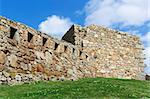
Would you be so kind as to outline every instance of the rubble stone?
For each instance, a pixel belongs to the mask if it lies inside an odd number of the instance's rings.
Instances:
[[[4,64],[6,59],[6,56],[4,52],[0,51],[0,64]]]

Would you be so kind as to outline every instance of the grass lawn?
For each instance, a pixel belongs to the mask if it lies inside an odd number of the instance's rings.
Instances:
[[[137,99],[141,98],[146,99],[150,99],[150,82],[148,81],[128,80],[121,79],[105,78],[84,78],[86,79],[81,79],[77,81],[71,81],[55,82],[49,81],[51,82],[40,82],[27,84],[11,86],[4,85],[0,85],[0,99],[102,99],[100,98],[109,99],[119,98],[128,99]]]

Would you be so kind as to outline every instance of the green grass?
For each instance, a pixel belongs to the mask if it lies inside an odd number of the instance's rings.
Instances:
[[[146,99],[150,99],[150,82],[146,81],[130,80],[119,79],[107,78],[84,78],[86,79],[81,79],[77,81],[73,81],[53,82],[40,82],[27,84],[11,86],[4,85],[0,85],[0,99],[102,99],[100,98],[109,99],[119,98],[124,99],[137,99],[141,98]]]

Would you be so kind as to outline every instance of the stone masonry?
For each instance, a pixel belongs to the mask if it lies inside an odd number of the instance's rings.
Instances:
[[[96,71],[94,71],[96,75],[96,76],[109,77],[125,78],[130,79],[139,79],[143,78],[142,76],[144,65],[143,45],[142,44],[139,38],[133,35],[131,35],[127,33],[114,30],[100,26],[93,25],[86,27],[82,27],[78,25],[73,25],[69,31],[62,37],[62,40],[64,40],[71,43],[79,48],[79,50],[81,50],[86,53],[90,56],[90,62],[89,66],[93,66],[93,64],[96,69]]]
[[[144,59],[142,51],[143,51],[143,47],[138,37],[130,35],[126,33],[121,32],[98,26],[93,25],[86,27],[81,27],[77,25],[73,25],[69,30],[63,37],[62,40],[58,40],[46,34],[40,32],[31,28],[21,23],[12,21],[3,17],[0,17],[0,84],[10,84],[24,83],[33,81],[46,80],[58,81],[69,80],[76,80],[80,78],[91,77],[111,77],[120,78],[137,79],[141,79],[143,73],[144,63],[143,64]]]

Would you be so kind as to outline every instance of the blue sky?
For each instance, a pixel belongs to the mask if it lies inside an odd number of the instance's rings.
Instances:
[[[57,38],[61,38],[62,35],[69,29],[72,24],[79,24],[83,26],[85,26],[93,24],[102,25],[119,30],[131,33],[140,37],[145,47],[145,51],[144,51],[146,59],[145,62],[149,68],[146,68],[145,71],[150,74],[150,0],[0,0],[0,15],[4,16],[10,19],[21,22],[34,28],[41,31],[53,36]]]
[[[62,16],[71,18],[72,21],[79,24],[83,24],[83,22],[84,16],[80,16],[76,15],[75,11],[82,9],[85,4],[87,0],[80,0],[80,2],[78,2],[75,0],[0,0],[1,14],[1,15],[6,17],[17,21],[22,22],[30,26],[36,28],[34,29],[38,29],[38,25],[43,21],[49,16],[54,15]]]

